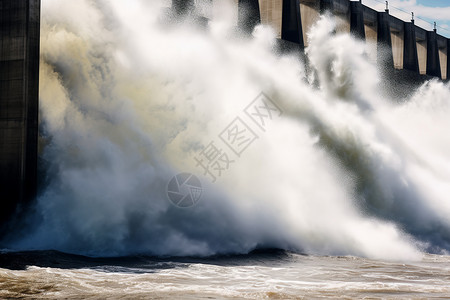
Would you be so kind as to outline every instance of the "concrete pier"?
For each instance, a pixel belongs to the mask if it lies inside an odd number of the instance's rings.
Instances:
[[[448,50],[447,39],[439,35],[436,36],[437,40],[437,45],[439,53],[439,61],[441,72],[441,78],[445,80],[445,79],[449,78],[447,76],[447,57]]]
[[[437,36],[436,32],[432,31],[428,31],[427,34],[427,61],[426,74],[431,76],[440,77],[441,77],[440,63],[439,54],[439,50],[437,42]]]
[[[415,32],[415,27],[413,23],[409,23],[405,22],[404,25],[404,49],[403,68],[407,70],[413,71],[419,73],[419,64],[418,59],[417,42]]]
[[[392,47],[391,36],[389,21],[389,14],[386,12],[378,12],[377,15],[377,59],[378,63],[382,64],[387,67],[393,68],[394,66]]]
[[[304,44],[302,25],[300,13],[300,5],[299,0],[283,0],[282,15],[282,20],[281,39],[298,44],[303,48]]]
[[[258,0],[238,0],[238,21],[239,27],[243,29],[246,33],[251,33],[257,24],[261,23],[260,6]]]
[[[446,55],[447,61],[447,69],[446,67],[447,72],[446,79],[449,80],[450,78],[450,58],[449,60],[450,56],[450,39],[447,39],[447,57]]]
[[[19,204],[24,204],[31,200],[36,195],[37,173],[38,112],[39,45],[40,19],[40,0],[0,0],[0,126],[0,225],[13,214]]]
[[[350,2],[350,32],[356,37],[365,40],[365,30],[364,21],[363,6],[360,2],[352,1],[354,2]]]

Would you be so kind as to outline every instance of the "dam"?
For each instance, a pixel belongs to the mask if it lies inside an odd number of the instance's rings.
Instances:
[[[327,12],[337,17],[337,31],[349,33],[369,43],[376,44],[377,52],[372,59],[378,62],[382,60],[393,68],[400,70],[408,70],[421,75],[426,75],[446,80],[449,76],[449,69],[450,63],[447,58],[450,51],[450,40],[435,31],[428,31],[414,24],[414,19],[409,22],[405,22],[389,14],[389,9],[380,12],[363,5],[363,1],[336,0],[234,0],[235,4],[236,23],[250,32],[257,24],[271,25],[279,39],[297,44],[303,49],[308,46],[307,33],[323,12]],[[190,10],[195,6],[201,7],[200,12],[207,19],[215,18],[214,1],[206,0],[172,0],[172,6],[179,14]]]
[[[40,0],[0,0],[1,31],[0,40],[0,177],[0,223],[4,223],[21,205],[27,203],[35,197],[37,186],[38,109]],[[365,6],[359,1],[335,0],[234,0],[235,8],[236,24],[249,32],[259,23],[272,26],[278,38],[304,49],[308,46],[307,32],[318,19],[321,13],[329,12],[338,18],[338,31],[349,33],[376,46],[377,51],[371,59],[378,61],[383,60],[394,69],[411,71],[419,75],[427,75],[447,80],[450,74],[448,56],[450,49],[450,40],[440,35],[435,31],[427,31],[417,26],[412,22],[405,22],[389,14],[388,10],[379,12]],[[170,5],[177,14],[189,13],[196,6],[203,9],[197,9],[203,20],[213,19],[215,12],[213,8],[215,1],[205,0],[173,0]]]

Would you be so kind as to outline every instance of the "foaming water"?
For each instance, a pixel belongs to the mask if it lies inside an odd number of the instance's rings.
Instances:
[[[287,299],[332,297],[333,298],[375,298],[392,299],[397,297],[412,299],[437,298],[446,298],[450,292],[450,262],[447,256],[425,255],[422,261],[408,264],[377,261],[354,257],[328,257],[306,256],[289,253],[263,253],[239,256],[217,257],[213,259],[198,259],[186,258],[182,261],[160,260],[142,257],[122,259],[119,267],[115,259],[99,261],[82,257],[72,258],[56,253],[24,253],[20,255],[15,254],[17,261],[35,256],[40,267],[34,266],[23,269],[0,269],[0,297],[16,298],[75,299],[83,298],[96,299],[114,298],[127,299],[156,299],[160,298],[181,299],[260,299],[264,298]],[[59,267],[47,267],[42,262],[42,256],[50,260],[53,255],[59,262],[64,261]],[[81,265],[75,268],[66,263],[76,259]],[[8,257],[9,262],[14,261],[14,257]],[[0,254],[0,266],[4,265]]]
[[[109,256],[142,253],[153,255],[206,255],[248,252],[256,248],[273,247],[312,254],[351,255],[390,260],[418,260],[422,251],[445,253],[450,250],[450,140],[446,130],[449,126],[450,86],[437,81],[426,82],[411,98],[399,103],[388,98],[380,90],[380,78],[374,65],[368,62],[366,46],[347,35],[334,33],[335,23],[329,18],[322,18],[310,32],[307,53],[311,71],[306,74],[302,62],[294,56],[276,54],[273,29],[258,26],[250,39],[236,32],[232,19],[225,14],[212,20],[208,30],[200,29],[188,19],[178,24],[165,24],[161,19],[161,6],[144,2],[46,0],[42,8],[40,110],[44,149],[42,155],[47,171],[46,185],[38,199],[36,223],[27,233],[7,243],[10,249],[50,249],[95,256]],[[272,121],[265,132],[258,132],[258,138],[214,184],[196,164],[194,157],[229,125],[261,91],[273,99],[284,113]],[[178,209],[167,200],[166,187],[172,176],[181,172],[197,174],[204,186],[202,199],[195,207]]]

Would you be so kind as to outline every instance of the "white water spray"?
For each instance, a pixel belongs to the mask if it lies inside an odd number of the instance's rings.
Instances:
[[[161,255],[208,255],[222,253],[245,253],[257,247],[275,247],[308,253],[355,255],[386,259],[417,259],[421,249],[447,252],[450,248],[450,140],[447,134],[450,92],[449,86],[436,81],[428,82],[404,105],[393,104],[379,93],[377,69],[367,61],[364,45],[345,35],[333,35],[334,23],[324,18],[312,29],[307,54],[320,87],[307,83],[301,62],[291,56],[280,56],[273,53],[274,35],[270,28],[258,26],[252,40],[236,37],[229,17],[213,19],[207,32],[188,22],[167,28],[159,22],[160,6],[143,2],[45,0],[42,9],[41,118],[46,144],[43,156],[48,165],[48,185],[38,200],[37,211],[43,217],[30,232],[10,245],[16,249],[53,249],[91,255],[124,255],[138,253]],[[193,158],[229,124],[260,92],[264,92],[282,107],[283,117],[274,121],[215,184],[206,184],[203,197],[198,205],[189,209],[180,209],[170,204],[166,195],[166,186],[171,177],[181,171],[202,175]]]

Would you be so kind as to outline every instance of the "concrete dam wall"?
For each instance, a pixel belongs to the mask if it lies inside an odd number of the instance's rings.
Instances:
[[[363,5],[361,1],[339,0],[233,0],[236,4],[236,20],[243,29],[250,30],[256,25],[260,23],[272,26],[280,39],[298,44],[302,48],[308,47],[307,33],[313,24],[317,21],[321,14],[327,11],[337,17],[338,21],[337,31],[351,33],[358,38],[377,45],[377,53],[372,60],[388,60],[384,62],[396,69],[403,69],[415,72],[422,75],[428,75],[446,80],[450,75],[448,56],[450,51],[450,40],[440,35],[435,31],[427,31],[417,26],[413,22],[405,22],[389,14],[389,10],[379,12]],[[187,11],[196,5],[205,7],[205,3],[214,6],[214,0],[172,0],[172,6],[179,14]],[[204,18],[214,18],[213,13],[204,11]]]
[[[0,150],[0,225],[13,213],[18,204],[25,203],[34,197],[36,192],[38,132],[38,85],[39,70],[40,0],[0,0]]]

